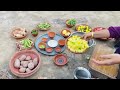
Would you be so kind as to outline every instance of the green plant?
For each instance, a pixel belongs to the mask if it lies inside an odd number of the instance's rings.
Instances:
[[[52,26],[48,23],[42,23],[38,25],[38,28],[43,29],[47,29],[51,27]]]
[[[76,20],[74,19],[69,19],[67,22],[68,25],[70,25],[74,26],[76,24]]]
[[[30,33],[34,34],[38,34],[38,30],[32,30],[32,32]]]

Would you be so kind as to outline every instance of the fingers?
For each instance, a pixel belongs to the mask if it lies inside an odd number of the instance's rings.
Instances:
[[[83,39],[88,41],[89,39],[90,41],[90,37],[86,35],[83,35],[82,38]]]
[[[85,34],[84,36],[83,34],[82,39],[86,40],[87,36]]]
[[[110,59],[112,57],[109,55],[100,55],[100,58],[105,59]]]
[[[109,54],[107,55],[100,55],[100,58],[106,59],[110,59],[115,55],[113,54]]]
[[[108,60],[99,61],[94,59],[92,60],[95,64],[100,65],[112,65],[113,64],[111,59],[106,59]]]

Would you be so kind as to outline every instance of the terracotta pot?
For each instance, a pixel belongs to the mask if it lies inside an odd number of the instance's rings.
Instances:
[[[46,52],[50,53],[54,50],[50,47],[48,48],[46,48]]]
[[[38,35],[38,31],[37,30],[33,30],[37,32],[36,34],[34,34],[32,33],[33,29],[31,32],[31,34],[35,37]]]
[[[69,37],[71,34],[71,31],[67,29],[63,29],[61,32],[61,35],[65,38]],[[63,34],[63,31],[65,30],[70,33],[69,35],[67,35]]]
[[[60,47],[56,47],[55,50],[55,52],[60,53],[61,52],[61,48]]]
[[[46,47],[46,44],[44,42],[40,42],[38,46],[42,51],[43,49],[44,51]],[[44,45],[45,46],[45,48],[44,48],[40,48],[40,45]]]
[[[70,19],[66,20],[66,25],[68,28],[71,28],[76,25],[69,25],[67,22],[67,21]]]
[[[48,32],[48,35],[52,40],[55,36],[55,32]]]
[[[62,66],[68,63],[67,56],[63,54],[57,54],[54,58],[54,63],[57,65]]]
[[[35,37],[39,34],[31,34]]]
[[[49,38],[42,38],[42,42],[45,42],[46,43],[48,39]]]
[[[64,39],[60,39],[58,42],[60,46],[64,46],[65,44],[65,40]]]
[[[15,75],[19,77],[27,77],[32,75],[39,70],[41,63],[40,54],[39,54],[36,52],[32,50],[24,50],[22,51],[16,52],[12,58],[11,59],[9,63],[9,67],[12,73]],[[24,54],[25,55],[30,55],[32,58],[33,59],[37,57],[38,59],[38,65],[31,71],[27,73],[21,73],[20,74],[19,69],[15,68],[14,65],[15,60],[21,56],[22,55]]]

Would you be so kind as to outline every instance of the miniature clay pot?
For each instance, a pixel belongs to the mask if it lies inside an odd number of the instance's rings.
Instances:
[[[56,47],[55,50],[55,52],[60,53],[61,52],[61,48],[60,47]]]
[[[31,32],[32,36],[36,37],[38,34],[38,30],[33,30]],[[34,31],[36,32],[36,34],[32,33]]]
[[[46,46],[47,45],[43,42],[40,42],[38,46],[41,50],[45,50]],[[42,45],[45,47],[43,48],[39,47]]]
[[[65,44],[65,40],[61,39],[58,41],[58,43],[62,48]]]
[[[55,36],[55,32],[48,32],[48,35],[52,40]]]
[[[46,52],[50,53],[54,50],[50,47],[48,47],[47,49],[46,47]]]
[[[48,40],[48,38],[42,38],[42,42],[46,43]]]

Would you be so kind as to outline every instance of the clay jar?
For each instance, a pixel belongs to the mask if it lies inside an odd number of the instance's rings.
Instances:
[[[54,50],[50,47],[48,47],[47,49],[46,47],[46,52],[50,53]]]
[[[47,45],[43,42],[40,42],[38,46],[41,50],[45,50],[46,46]],[[44,47],[45,48],[40,47],[42,44]]]
[[[60,47],[56,47],[55,50],[55,52],[60,53],[61,52],[61,48]]]
[[[60,39],[58,42],[61,47],[63,47],[65,44],[65,40],[64,39]]]
[[[48,40],[48,38],[42,38],[42,42],[46,43]]]
[[[55,36],[55,32],[48,32],[48,35],[52,40]]]

